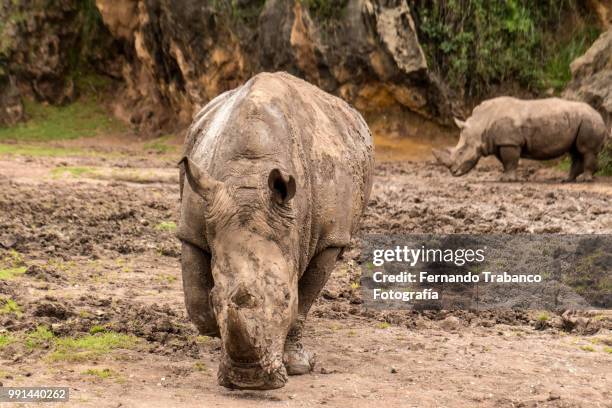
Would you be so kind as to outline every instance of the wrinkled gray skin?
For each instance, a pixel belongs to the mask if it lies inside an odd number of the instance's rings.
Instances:
[[[572,164],[567,181],[574,181],[581,173],[585,181],[590,181],[597,170],[597,156],[605,141],[608,131],[600,114],[587,104],[555,98],[535,100],[522,100],[510,97],[499,97],[484,102],[475,108],[471,117],[465,122],[455,120],[461,131],[459,142],[455,148],[447,150],[433,150],[434,155],[438,161],[449,168],[453,176],[461,176],[470,171],[483,156],[494,155],[500,160],[504,168],[501,181],[516,181],[516,169],[520,158],[543,160],[558,158],[567,153],[571,154]]]
[[[313,370],[314,358],[301,345],[302,327],[309,309],[327,280],[338,258],[354,234],[370,192],[373,163],[373,150],[370,132],[362,117],[344,102],[287,73],[262,73],[252,78],[242,86],[217,97],[198,113],[186,139],[185,157],[181,161],[181,211],[178,236],[182,242],[182,269],[187,312],[201,334],[222,337],[222,358],[218,374],[219,383],[227,388],[268,389],[283,387],[289,374],[303,374]]]

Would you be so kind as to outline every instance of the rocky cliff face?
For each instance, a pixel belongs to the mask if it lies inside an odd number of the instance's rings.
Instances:
[[[565,91],[563,96],[570,99],[580,100],[588,103],[600,112],[608,124],[612,125],[612,27],[605,32],[600,35],[600,36],[585,54],[573,61],[570,67],[572,72],[572,80]]]
[[[59,0],[50,2],[43,0],[1,0],[0,5],[0,124],[12,124],[22,119],[24,112],[20,95],[25,93],[33,96],[38,100],[55,104],[64,104],[74,99],[77,95],[73,77],[79,62],[85,59],[102,72],[109,73],[114,59],[111,54],[113,39],[103,26],[96,21],[97,12],[93,3],[85,1]]]
[[[194,112],[219,93],[237,86],[257,72],[284,70],[303,78],[353,104],[366,115],[384,111],[388,115],[412,117],[410,132],[427,132],[434,123],[448,123],[451,107],[441,85],[429,74],[425,57],[419,43],[407,3],[400,0],[349,0],[340,16],[318,20],[300,0],[237,1],[224,8],[215,2],[155,0],[123,0],[120,7],[115,0],[95,0],[105,24],[116,39],[121,39],[124,49],[122,74],[126,84],[123,103],[131,108],[117,111],[134,124],[150,128],[159,128],[178,117],[180,123],[189,122]],[[393,121],[379,121],[388,124]]]
[[[374,131],[411,136],[430,136],[449,131],[452,115],[462,103],[449,100],[445,86],[430,70],[420,44],[408,0],[349,0],[327,1],[289,0],[55,0],[0,0],[0,124],[12,124],[24,118],[22,96],[28,95],[55,105],[72,101],[79,93],[74,79],[84,67],[118,80],[118,88],[114,102],[115,114],[136,126],[153,132],[186,126],[196,111],[219,93],[237,86],[258,72],[284,70],[305,79],[353,104],[363,113]],[[584,100],[598,107],[610,118],[610,35],[602,37],[587,54],[573,65],[574,78],[565,95]],[[597,15],[602,26],[609,24],[610,8],[607,0],[588,0],[589,6]]]

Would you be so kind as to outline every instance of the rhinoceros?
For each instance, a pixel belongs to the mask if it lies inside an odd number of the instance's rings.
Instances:
[[[453,176],[460,176],[470,171],[483,156],[495,155],[503,165],[502,181],[515,181],[519,158],[542,160],[554,159],[570,153],[572,164],[567,181],[574,181],[581,173],[585,181],[592,180],[593,175],[597,170],[597,157],[609,132],[600,114],[586,103],[569,101],[557,98],[551,98],[535,100],[522,100],[511,97],[498,97],[483,102],[474,109],[472,115],[465,122],[455,119],[456,124],[462,130],[458,144],[454,149],[446,150],[434,149],[432,153],[438,161],[449,168]]]
[[[181,261],[186,308],[189,316],[201,334],[221,337],[221,359],[217,377],[220,384],[229,388],[254,389],[272,389],[284,386],[289,376],[311,372],[315,356],[304,349],[301,339],[304,322],[311,306],[328,279],[335,264],[355,232],[371,190],[373,162],[373,149],[371,133],[361,115],[342,100],[286,73],[260,73],[239,87],[215,98],[196,115],[185,140],[185,155],[179,164],[181,195],[180,220],[176,234],[182,243]]]

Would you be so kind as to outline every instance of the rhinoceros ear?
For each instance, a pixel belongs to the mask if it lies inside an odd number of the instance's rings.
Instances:
[[[293,198],[296,192],[296,183],[294,177],[291,175],[284,176],[279,169],[275,168],[270,173],[268,179],[268,185],[272,193],[273,200],[279,204],[285,204]]]
[[[208,176],[205,171],[186,156],[179,161],[178,165],[183,168],[187,180],[192,190],[205,199],[213,190],[222,184]]]
[[[466,122],[458,119],[456,118],[454,118],[454,121],[458,128],[462,130],[467,126]]]

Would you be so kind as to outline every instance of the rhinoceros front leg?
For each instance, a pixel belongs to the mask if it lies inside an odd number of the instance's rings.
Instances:
[[[309,310],[327,281],[341,252],[341,248],[334,247],[325,250],[313,258],[308,267],[299,281],[298,286],[299,305],[298,306],[298,317],[288,333],[284,350],[284,363],[289,375],[297,375],[309,373],[314,368],[315,362],[315,356],[305,350],[301,342],[302,335],[304,324]]]
[[[517,181],[516,171],[519,162],[520,156],[520,147],[516,146],[500,146],[498,157],[502,164],[504,169],[502,176],[500,177],[500,181]]]
[[[183,241],[182,246],[181,259],[182,273],[185,302],[188,315],[201,334],[211,336],[219,336],[219,331],[216,320],[210,301],[210,293],[214,285],[210,266],[211,262],[211,258],[209,254],[197,247],[189,243]]]

